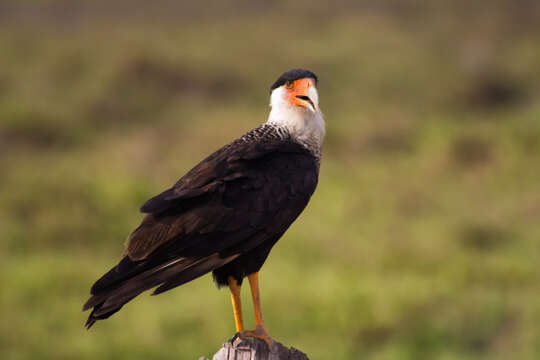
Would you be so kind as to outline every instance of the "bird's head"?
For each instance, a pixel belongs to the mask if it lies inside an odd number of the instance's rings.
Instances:
[[[270,105],[272,108],[267,122],[282,126],[287,127],[290,133],[301,141],[308,143],[320,148],[325,134],[325,126],[322,114],[319,108],[319,101],[317,89],[318,78],[313,72],[303,69],[293,69],[282,74],[274,83],[271,87],[271,94]]]
[[[300,69],[294,69],[286,72],[277,79],[271,87],[271,107],[280,106],[299,107],[312,112],[318,112],[318,95],[316,87],[318,79],[314,73],[308,70]]]

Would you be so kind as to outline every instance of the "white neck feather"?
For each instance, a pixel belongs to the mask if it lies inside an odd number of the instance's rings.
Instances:
[[[281,87],[276,89],[272,92],[270,105],[271,109],[267,123],[270,124],[285,127],[296,140],[319,151],[322,147],[325,134],[325,122],[318,106],[318,97],[315,90],[315,94],[309,97],[313,100],[315,107],[315,111],[308,108],[290,104],[287,100],[284,89]]]

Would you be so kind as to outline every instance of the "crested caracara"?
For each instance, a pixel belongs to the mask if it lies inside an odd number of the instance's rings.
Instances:
[[[91,296],[84,306],[84,310],[92,309],[86,324],[88,329],[98,320],[105,319],[120,310],[122,306],[144,291],[154,288],[153,294],[159,294],[211,272],[218,286],[228,286],[231,293],[236,329],[240,336],[255,336],[273,343],[264,324],[260,303],[258,273],[272,248],[307,205],[317,185],[322,144],[325,133],[325,124],[319,106],[316,75],[307,69],[293,69],[280,76],[271,87],[270,114],[266,122],[208,156],[182,177],[171,187],[143,204],[141,211],[146,214],[141,223],[129,236],[126,249],[120,262],[98,280],[91,288]],[[240,300],[240,286],[247,275],[253,297],[256,325],[255,330],[244,330]]]

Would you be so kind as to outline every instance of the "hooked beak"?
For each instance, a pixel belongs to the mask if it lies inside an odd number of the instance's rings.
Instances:
[[[308,96],[304,95],[297,95],[296,97],[310,104],[313,110],[314,112],[315,110],[315,106],[311,99]]]
[[[308,78],[304,78],[296,80],[290,84],[287,88],[289,92],[290,97],[290,101],[293,105],[300,106],[307,108],[315,112],[316,108],[315,104],[309,96],[310,90],[315,84],[314,79]]]

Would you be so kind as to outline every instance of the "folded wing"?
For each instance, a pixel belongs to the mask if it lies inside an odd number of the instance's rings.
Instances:
[[[143,291],[159,286],[157,293],[173,288],[224,265],[266,241],[273,241],[285,231],[305,207],[316,186],[318,173],[318,165],[315,158],[302,146],[294,142],[277,139],[263,142],[247,142],[240,139],[214,153],[196,166],[177,182],[174,186],[149,200],[142,206],[141,211],[147,214],[138,228],[130,235],[124,257],[120,262],[93,285],[90,298],[83,309],[93,308],[87,323],[88,328],[97,320],[107,318]]]

